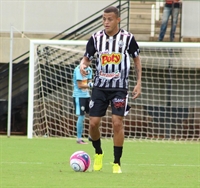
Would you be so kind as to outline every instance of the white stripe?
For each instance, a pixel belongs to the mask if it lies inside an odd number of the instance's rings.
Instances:
[[[34,164],[38,165],[43,164],[42,162],[1,162],[1,164],[25,164],[36,165]]]
[[[163,167],[161,166],[166,167],[168,166],[173,167],[200,167],[200,164],[163,164],[165,163],[161,164],[152,163],[148,164],[149,163],[145,164],[135,164],[129,163],[131,164],[125,163],[121,164],[124,166],[152,166]],[[1,164],[21,164],[36,165],[40,165],[45,163],[39,162],[1,162]],[[104,165],[110,165],[110,163],[104,163]]]
[[[126,111],[126,108],[128,104],[128,93],[126,96],[126,100],[125,107],[124,116],[126,116],[129,112],[130,111]]]
[[[198,164],[193,164],[195,165],[189,164],[135,164],[129,163],[131,164],[123,163],[121,164],[124,166],[158,166],[158,167],[162,166],[167,167],[167,166],[174,167],[200,167],[200,165]],[[106,165],[110,165],[110,163],[103,163]]]

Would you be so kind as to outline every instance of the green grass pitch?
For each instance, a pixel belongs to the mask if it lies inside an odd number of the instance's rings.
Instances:
[[[167,142],[145,141],[126,140],[124,144],[123,155],[121,160],[122,166],[122,174],[113,174],[110,162],[113,162],[113,145],[112,140],[102,140],[102,146],[105,154],[103,164],[103,169],[99,172],[94,172],[90,169],[85,172],[74,172],[69,165],[69,158],[73,152],[80,150],[84,150],[93,158],[94,153],[91,142],[86,145],[77,145],[75,139],[59,138],[40,138],[28,139],[25,137],[20,137],[12,136],[8,138],[4,136],[0,136],[0,188],[200,188],[200,146],[198,142]]]

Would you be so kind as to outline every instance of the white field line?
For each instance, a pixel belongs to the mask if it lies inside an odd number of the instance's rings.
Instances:
[[[200,164],[155,164],[157,163],[153,164],[130,164],[124,163],[121,165],[126,166],[151,166],[164,167],[168,167],[166,166],[173,167],[200,167]],[[25,164],[30,165],[41,165],[45,163],[39,162],[1,162],[1,164],[18,164],[27,165]],[[110,165],[110,163],[104,163],[104,165]]]
[[[194,164],[195,165],[190,164],[132,164],[122,163],[122,166],[127,166],[125,165],[132,166],[159,166],[157,167],[161,166],[168,167],[166,166],[173,167],[200,167],[200,164],[196,164],[198,165]],[[110,165],[110,163],[105,163],[105,165]]]
[[[25,164],[32,165],[40,165],[44,163],[41,162],[1,162],[1,164],[22,164],[25,165],[23,164],[27,165]]]

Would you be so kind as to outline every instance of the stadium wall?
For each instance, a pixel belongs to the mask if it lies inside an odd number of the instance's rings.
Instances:
[[[114,2],[113,0],[106,0],[102,1],[98,0],[79,0],[51,1],[47,0],[39,1],[35,0],[31,1],[25,0],[27,1],[0,1],[0,18],[0,50],[1,54],[0,59],[0,63],[6,63],[9,61],[10,29],[11,24],[16,28],[14,36],[14,45],[13,58],[18,57],[29,49],[29,41],[23,33],[25,33],[28,38],[40,38],[48,39],[70,27],[87,17],[108,5]],[[182,21],[182,37],[195,37],[200,38],[200,1],[191,1],[183,0]],[[150,1],[130,1],[132,2],[136,2],[144,4]],[[153,3],[156,2],[152,0],[151,2]],[[138,20],[140,16],[138,13]],[[146,10],[142,9],[141,12]],[[136,37],[140,40],[140,38]]]
[[[114,2],[113,0],[107,0],[103,1],[97,0],[76,0],[54,1],[45,0],[41,1],[35,0],[31,1],[25,0],[27,1],[0,1],[0,18],[0,53],[1,51],[0,59],[0,63],[5,63],[9,62],[10,40],[10,26],[12,25],[16,28],[14,31],[14,43],[13,58],[17,57],[29,50],[29,40],[23,35],[18,32],[24,32],[28,38],[41,38],[48,39],[52,37],[77,23],[93,14],[97,11]]]

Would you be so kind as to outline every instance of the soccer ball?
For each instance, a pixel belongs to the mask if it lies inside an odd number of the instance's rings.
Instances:
[[[89,167],[91,162],[90,157],[86,152],[82,151],[77,151],[71,155],[70,160],[70,165],[72,169],[76,172],[85,172]]]

